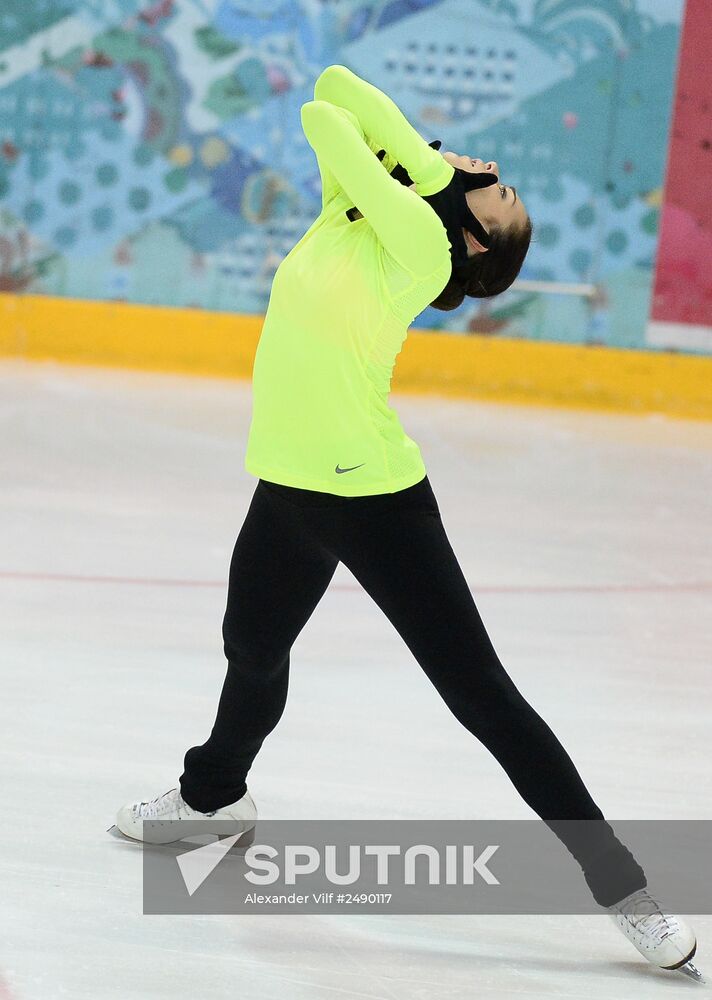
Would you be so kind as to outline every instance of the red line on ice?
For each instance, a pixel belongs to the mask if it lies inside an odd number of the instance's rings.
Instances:
[[[476,585],[470,589],[479,593],[527,594],[570,593],[633,593],[700,592],[712,590],[712,580],[695,582],[598,584],[568,584]],[[113,576],[38,572],[0,571],[0,579],[48,582],[93,583],[125,585],[197,588],[227,588],[227,580],[211,580]],[[328,589],[349,591],[362,589],[359,584],[334,584]]]

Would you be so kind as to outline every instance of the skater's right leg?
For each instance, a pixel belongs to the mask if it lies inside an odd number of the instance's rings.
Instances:
[[[339,561],[306,528],[300,510],[260,481],[234,548],[230,568],[227,606],[223,623],[224,652],[229,662],[212,734],[205,744],[191,748],[186,754],[180,784],[183,800],[194,809],[207,812],[237,801],[246,791],[246,775],[266,736],[273,730],[282,715],[286,702],[291,647],[329,585]]]

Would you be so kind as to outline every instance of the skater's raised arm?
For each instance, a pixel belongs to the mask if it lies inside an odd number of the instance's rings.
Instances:
[[[327,101],[316,99],[301,106],[301,122],[306,137],[316,154],[323,180],[331,175],[372,227],[383,246],[402,267],[418,277],[430,276],[449,256],[450,244],[444,226],[429,204],[390,175],[366,141],[362,128],[354,114]],[[454,172],[453,168],[415,132],[414,135],[426,151],[416,163],[414,174],[408,163],[410,175],[417,184],[416,191],[426,194],[440,190],[448,183]],[[374,136],[374,140],[380,143],[380,136]]]
[[[445,188],[452,178],[454,171],[448,162],[422,138],[390,97],[343,65],[334,64],[325,68],[315,82],[314,99],[327,101],[352,113],[357,119],[366,141],[375,153],[380,148],[387,150],[383,165],[390,172],[398,161],[416,184],[416,192],[421,196],[434,194]]]

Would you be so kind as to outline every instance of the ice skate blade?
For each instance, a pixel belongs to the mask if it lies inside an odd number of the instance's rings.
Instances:
[[[675,971],[679,972],[696,982],[702,984],[706,984],[706,981],[703,977],[699,969],[691,962],[687,962],[676,970]]]
[[[175,849],[182,844],[191,844],[202,845],[221,840],[233,834],[216,834],[207,832],[203,834],[195,833],[176,840],[163,843],[153,843],[128,836],[114,824],[106,832],[119,841],[137,846],[152,848],[162,848]],[[254,827],[242,834],[234,847],[245,849],[254,842],[255,832]]]

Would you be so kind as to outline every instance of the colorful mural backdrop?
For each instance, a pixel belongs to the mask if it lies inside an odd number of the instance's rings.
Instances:
[[[445,148],[499,162],[504,182],[516,185],[535,224],[534,242],[521,277],[522,285],[493,300],[468,300],[452,314],[427,309],[415,326],[528,338],[645,347],[683,0],[334,0],[259,0],[3,0],[0,22],[0,289],[252,313],[265,312],[275,268],[320,211],[320,185],[316,161],[301,132],[299,108],[313,96],[313,81],[327,64],[342,62],[389,93],[425,139],[442,138]],[[582,286],[591,294],[546,294],[526,282],[553,282]]]
[[[712,352],[712,197],[712,79],[710,75],[709,56],[712,43],[712,11],[709,0],[687,0],[683,28],[672,124],[652,308],[652,321],[648,328],[648,341],[650,345]]]

